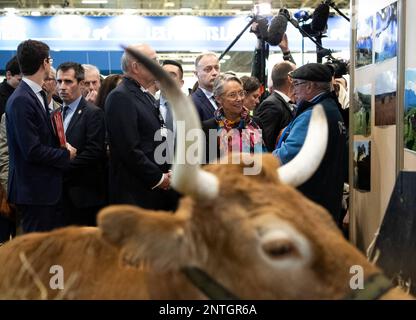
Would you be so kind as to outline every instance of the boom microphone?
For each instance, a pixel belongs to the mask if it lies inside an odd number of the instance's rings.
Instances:
[[[273,17],[270,23],[268,30],[268,38],[267,42],[271,45],[278,45],[282,40],[287,28],[288,20],[288,19],[284,11],[281,10],[278,15]]]
[[[321,4],[317,7],[313,13],[312,18],[311,27],[314,32],[319,33],[324,33],[326,29],[329,16],[330,8],[329,6],[326,2]]]

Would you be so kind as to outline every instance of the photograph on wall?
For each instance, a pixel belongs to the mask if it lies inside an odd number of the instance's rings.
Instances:
[[[375,126],[381,126],[392,125],[396,124],[396,117],[397,95],[397,74],[396,70],[390,70],[380,74],[380,75],[376,77],[375,92]]]
[[[354,141],[353,168],[353,185],[355,189],[366,192],[371,191],[371,142],[368,140],[364,140],[362,141]]]
[[[405,80],[405,88],[404,111],[404,146],[405,148],[416,152],[416,68],[406,69]]]
[[[397,7],[397,2],[395,2],[381,10],[376,13],[375,28],[375,39],[374,44],[375,58],[375,62],[378,63],[397,56],[397,51],[398,30]]]
[[[369,16],[371,17],[359,18],[357,24],[357,29],[356,50],[355,48],[356,56],[356,69],[373,63],[372,59],[373,53],[373,41],[372,37],[373,33],[373,16]]]
[[[373,87],[369,84],[361,87],[357,87],[354,95],[355,99],[354,108],[354,117],[353,121],[354,127],[354,135],[358,135],[369,136],[371,133],[371,88]]]

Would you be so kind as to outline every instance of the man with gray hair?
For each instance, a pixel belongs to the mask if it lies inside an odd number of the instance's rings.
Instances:
[[[124,75],[122,82],[108,96],[105,105],[106,120],[108,133],[110,151],[109,196],[111,204],[133,204],[143,208],[159,210],[175,210],[177,205],[178,197],[177,193],[170,189],[170,182],[171,174],[169,170],[170,164],[162,159],[158,159],[156,150],[166,139],[166,123],[154,98],[147,90],[155,81],[154,76],[140,63],[125,52],[122,57],[122,68]],[[139,44],[129,47],[136,50],[157,62],[157,55],[154,49],[146,44]]]
[[[49,74],[47,78],[45,78],[42,88],[46,93],[47,95],[47,99],[48,105],[50,112],[57,109],[61,107],[61,104],[58,102],[62,102],[62,101],[57,94],[56,70],[52,67],[51,66]]]
[[[82,94],[87,101],[92,103],[95,104],[97,95],[101,84],[100,70],[94,65],[90,64],[83,64],[82,67],[84,68],[85,72],[85,76],[82,89]]]
[[[272,87],[273,91],[270,96],[265,99],[254,112],[254,115],[259,118],[263,126],[263,139],[269,152],[272,152],[275,148],[279,134],[283,128],[285,128],[292,119],[294,112],[294,107],[292,104],[291,97],[293,93],[292,79],[287,75],[292,71],[296,69],[296,65],[288,61],[284,61],[274,65],[271,77],[273,85]]]
[[[346,129],[341,115],[339,111],[338,100],[335,94],[331,91],[332,71],[328,66],[317,63],[309,63],[291,72],[290,76],[293,80],[294,92],[297,105],[297,112],[293,121],[288,125],[278,143],[277,149],[273,153],[284,165],[292,160],[299,152],[305,140],[313,108],[319,104],[323,105],[328,124],[328,143],[324,157],[318,169],[312,177],[298,188],[305,196],[327,209],[337,224],[341,227],[341,210],[344,174],[344,161],[346,161]],[[308,166],[308,162],[302,165]]]
[[[195,65],[195,74],[198,79],[198,88],[191,96],[199,114],[201,121],[207,120],[213,118],[215,111],[218,107],[214,98],[213,93],[213,83],[220,73],[220,66],[218,58],[216,54],[212,52],[208,52],[200,55],[196,58]]]

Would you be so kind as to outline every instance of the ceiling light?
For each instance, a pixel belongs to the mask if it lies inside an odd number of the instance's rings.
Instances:
[[[173,8],[175,5],[175,3],[170,1],[169,2],[165,2],[164,5],[165,8]]]
[[[37,16],[35,17],[40,16],[41,16],[41,12],[39,11],[32,11],[31,14],[31,16]]]
[[[181,8],[180,11],[183,12],[191,12],[194,10],[191,8]]]
[[[125,9],[124,11],[123,9],[123,14],[126,15],[132,15],[137,11],[134,9]]]

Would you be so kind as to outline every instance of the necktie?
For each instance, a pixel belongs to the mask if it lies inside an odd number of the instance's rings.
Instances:
[[[168,102],[165,102],[166,112],[165,120],[166,126],[169,130],[173,131],[173,120],[171,108]]]
[[[50,113],[49,112],[49,107],[48,105],[46,92],[43,90],[41,90],[40,93],[43,99],[46,115],[49,117]]]
[[[218,107],[215,99],[214,96],[211,96],[210,101],[214,108],[216,110]]]
[[[166,112],[165,117],[165,123],[166,127],[169,131],[168,130],[167,143],[168,141],[167,150],[167,155],[168,163],[171,164],[173,163],[174,154],[175,142],[175,137],[173,119],[171,108],[168,102],[166,100],[165,103]]]
[[[63,108],[63,111],[62,115],[64,121],[66,117],[69,109],[69,106],[65,105]]]

